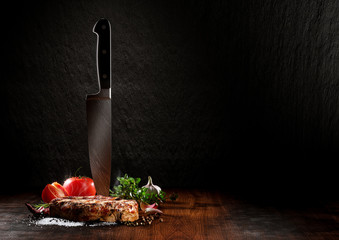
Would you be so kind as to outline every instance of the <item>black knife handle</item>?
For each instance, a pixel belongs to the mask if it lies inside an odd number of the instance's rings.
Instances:
[[[97,43],[97,51],[96,55],[97,61],[97,68],[99,81],[100,85],[100,89],[107,89],[111,87],[111,27],[109,21],[106,19],[100,19],[95,25],[92,32],[96,33],[98,38]]]

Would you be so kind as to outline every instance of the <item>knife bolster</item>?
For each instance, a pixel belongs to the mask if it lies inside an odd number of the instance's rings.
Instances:
[[[91,94],[87,95],[87,100],[91,100],[104,99],[111,99],[111,88],[107,88],[109,89],[101,89],[101,91],[95,94]]]

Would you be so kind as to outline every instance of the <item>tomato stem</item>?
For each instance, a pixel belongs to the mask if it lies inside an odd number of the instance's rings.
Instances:
[[[82,167],[79,167],[74,174],[75,177],[79,177],[80,178],[82,176],[79,176],[81,175],[77,176],[77,174]]]

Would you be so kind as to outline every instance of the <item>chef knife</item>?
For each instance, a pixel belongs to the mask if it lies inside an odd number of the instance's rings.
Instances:
[[[93,179],[98,195],[104,195],[108,196],[110,187],[111,169],[111,143],[112,139],[111,126],[111,29],[109,21],[106,19],[99,19],[94,26],[93,31],[97,36],[97,45],[96,58],[99,87],[99,91],[94,94],[87,95],[86,103],[88,134],[88,141],[90,165]]]

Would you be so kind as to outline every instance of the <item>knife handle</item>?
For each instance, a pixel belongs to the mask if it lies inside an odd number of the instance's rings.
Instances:
[[[93,29],[93,32],[97,34],[97,51],[96,55],[97,63],[97,69],[98,77],[100,85],[100,89],[109,89],[111,86],[111,27],[109,21],[106,19],[100,19],[95,25]]]

